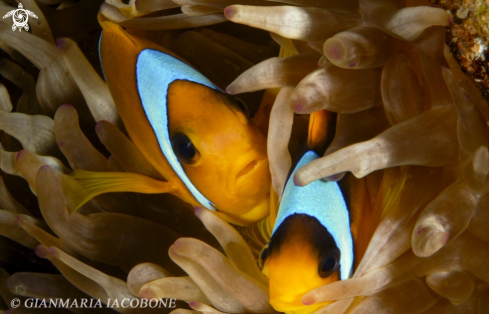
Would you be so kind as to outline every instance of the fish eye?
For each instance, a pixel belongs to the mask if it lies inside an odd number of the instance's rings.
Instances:
[[[171,139],[172,148],[174,152],[178,159],[186,163],[190,164],[194,163],[198,160],[199,154],[197,150],[191,141],[186,135],[182,134],[177,134]]]
[[[250,116],[248,106],[240,99],[236,97],[233,97],[233,99],[236,104],[243,113],[249,118]]]
[[[318,273],[320,277],[325,278],[330,276],[339,269],[340,263],[340,258],[341,254],[338,248],[331,248],[324,252],[320,257],[320,262],[318,266]]]
[[[269,244],[266,244],[262,250],[259,255],[258,261],[259,265],[259,268],[262,269],[265,261],[267,259],[269,250]]]
[[[237,97],[225,94],[221,94],[221,96],[226,104],[231,107],[234,107],[241,111],[245,116],[249,118],[250,116],[248,107],[245,103],[245,102],[238,98]]]

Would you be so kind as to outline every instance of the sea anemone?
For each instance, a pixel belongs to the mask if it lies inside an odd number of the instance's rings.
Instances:
[[[303,296],[304,305],[333,300],[315,313],[489,313],[488,286],[489,235],[487,228],[489,154],[487,139],[488,106],[476,84],[464,74],[445,44],[445,26],[450,24],[449,13],[423,2],[285,0],[281,1],[185,0],[142,0],[125,2],[114,0],[101,4],[99,20],[107,19],[177,52],[229,94],[242,94],[254,114],[260,105],[271,110],[267,144],[274,192],[281,195],[309,113],[324,109],[337,113],[335,135],[324,156],[300,169],[294,177],[296,185],[305,185],[317,179],[340,180],[347,171],[365,180],[367,195],[358,200],[371,213],[366,230],[368,247],[352,278],[319,287]],[[250,228],[234,227],[206,209],[192,207],[172,195],[106,194],[97,196],[72,214],[66,197],[78,184],[70,174],[74,170],[105,172],[131,172],[158,178],[158,174],[127,136],[109,91],[98,72],[96,48],[82,52],[80,43],[89,41],[98,9],[89,0],[76,2],[50,0],[22,2],[40,18],[31,24],[32,33],[11,31],[7,19],[0,26],[0,47],[10,57],[0,60],[0,73],[6,80],[0,87],[1,170],[0,191],[0,251],[0,296],[0,311],[7,310],[13,297],[98,299],[104,302],[161,298],[177,298],[177,314],[193,310],[205,313],[271,313],[267,279],[259,270],[256,258],[265,241],[264,222]],[[112,306],[121,313],[158,312],[154,309],[137,309]],[[0,1],[3,14],[16,7]],[[265,31],[271,32],[271,37],[281,48],[281,57]],[[30,313],[29,309],[17,308],[8,313]],[[49,308],[49,313],[67,311]]]

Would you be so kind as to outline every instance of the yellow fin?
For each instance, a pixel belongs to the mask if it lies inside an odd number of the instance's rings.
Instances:
[[[397,203],[403,192],[406,181],[409,177],[409,168],[405,166],[384,169],[381,174],[377,172],[371,174],[365,178],[357,179],[349,176],[349,195],[354,196],[350,201],[350,208],[351,228],[354,239],[355,259],[355,268],[359,265],[366,251],[372,237],[380,223],[390,211],[395,210]]]
[[[265,245],[270,241],[278,208],[278,198],[273,189],[271,184],[270,189],[271,192],[270,197],[270,215],[256,224],[248,227],[237,227],[237,229],[243,237],[256,257],[258,256]]]
[[[319,154],[322,154],[331,143],[334,137],[336,125],[336,114],[325,110],[320,110],[310,114],[309,123],[308,135],[307,140],[307,147],[315,151]]]
[[[106,193],[119,192],[132,192],[148,194],[170,193],[175,191],[176,187],[169,182],[164,182],[142,175],[134,173],[116,172],[94,172],[77,170],[69,176],[75,179],[76,183],[71,180],[65,180],[63,187],[67,203],[67,207],[73,212],[89,200],[98,195]]]
[[[264,225],[262,232],[265,235],[263,236],[269,240],[270,240],[273,229],[278,211],[279,205],[279,199],[273,188],[273,185],[271,185],[270,191],[270,213],[268,221],[268,225]]]
[[[119,27],[117,23],[111,21],[107,18],[100,12],[97,15],[97,20],[100,26],[104,29],[108,27]]]
[[[281,45],[280,47],[279,56],[281,58],[285,58],[299,54],[297,53],[299,52],[290,49],[286,47]],[[291,39],[290,42],[290,44],[293,48],[293,43]]]
[[[385,169],[380,191],[377,199],[380,203],[379,210],[377,210],[374,216],[374,222],[378,225],[383,219],[390,210],[392,210],[394,204],[400,195],[409,176],[409,167],[405,166],[400,167]]]
[[[365,212],[362,213],[360,218],[361,222],[357,220],[356,223],[360,225],[355,228],[359,228],[363,229],[362,236],[365,240],[365,245],[368,245],[372,236],[380,223],[389,212],[394,209],[396,202],[401,195],[409,175],[409,166],[403,166],[390,168],[384,170],[382,180],[378,189],[377,195],[371,200],[370,205],[371,210],[369,213]]]
[[[267,217],[256,224],[256,228],[258,232],[256,237],[262,240],[265,244],[269,242],[271,238],[273,229],[275,222],[278,210],[278,206],[279,200],[272,187],[270,189],[270,213]]]

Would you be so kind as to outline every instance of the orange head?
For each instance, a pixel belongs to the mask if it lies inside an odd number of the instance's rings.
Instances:
[[[268,247],[262,253],[260,257],[263,262],[262,272],[269,278],[270,303],[276,311],[298,314],[309,314],[328,303],[322,302],[311,305],[303,305],[302,300],[303,295],[315,288],[336,281],[340,280],[340,252],[329,232],[314,217],[302,214],[296,214],[287,218],[274,233]]]

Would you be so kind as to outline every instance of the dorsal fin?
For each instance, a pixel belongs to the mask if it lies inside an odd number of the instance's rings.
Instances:
[[[333,140],[336,126],[336,113],[330,112],[326,110],[320,110],[310,114],[307,144],[308,149],[313,150],[321,156]]]

